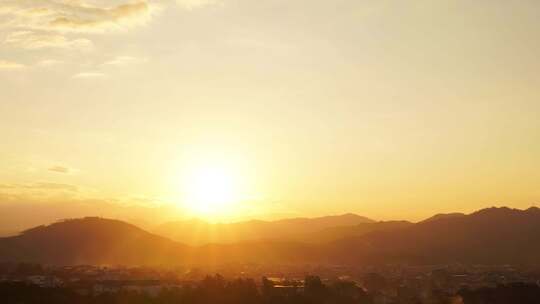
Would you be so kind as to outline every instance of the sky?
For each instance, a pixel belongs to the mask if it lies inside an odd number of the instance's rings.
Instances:
[[[494,205],[526,208],[540,201],[540,35],[540,2],[533,0],[514,1],[352,0],[0,0],[0,223],[0,232],[63,218],[96,215],[150,223],[195,216],[222,221],[255,218],[326,215],[352,212],[377,219],[400,219],[419,220],[439,212],[469,212]]]

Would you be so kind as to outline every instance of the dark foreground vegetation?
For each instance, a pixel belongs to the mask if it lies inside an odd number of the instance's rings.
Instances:
[[[50,288],[45,288],[23,282],[0,282],[0,303],[13,304],[177,304],[309,304],[356,304],[393,303],[428,304],[525,304],[540,303],[540,289],[539,285],[518,283],[489,288],[484,288],[473,290],[464,289],[454,295],[432,294],[429,300],[404,296],[392,302],[386,302],[375,294],[371,294],[351,282],[340,281],[324,284],[317,276],[308,276],[305,280],[304,286],[276,286],[264,277],[260,285],[250,279],[239,279],[228,281],[217,274],[196,283],[164,289],[155,294],[134,290],[127,290],[107,291],[96,293],[83,293],[75,288],[60,287]]]

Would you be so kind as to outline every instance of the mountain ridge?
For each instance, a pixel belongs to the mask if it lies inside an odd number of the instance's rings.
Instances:
[[[234,243],[262,239],[278,239],[297,240],[304,235],[328,228],[343,226],[353,226],[358,224],[371,223],[375,223],[375,221],[369,218],[350,213],[339,215],[312,218],[301,217],[271,221],[255,220],[245,221],[230,223],[209,223],[201,220],[195,219],[184,221],[177,221],[165,223],[153,230],[154,233],[165,236],[171,239],[191,245],[202,245],[210,243]],[[196,237],[189,229],[191,228],[197,231]]]
[[[318,231],[322,238],[324,231],[359,229],[361,233],[345,234],[343,238],[332,237],[323,242],[306,242],[284,239],[260,239],[227,244],[208,244],[201,246],[188,246],[149,232],[125,222],[94,217],[62,221],[29,229],[17,236],[0,238],[0,262],[29,262],[65,265],[83,264],[160,265],[208,265],[222,263],[294,263],[346,265],[402,263],[407,264],[449,264],[454,263],[477,264],[540,264],[540,208],[531,208],[524,210],[505,208],[486,208],[464,216],[446,217],[415,223],[401,221],[368,223],[351,226],[329,228]],[[364,231],[365,227],[378,227]]]

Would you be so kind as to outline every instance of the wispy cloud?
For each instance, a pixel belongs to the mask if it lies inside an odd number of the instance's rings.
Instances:
[[[43,59],[36,63],[36,66],[41,67],[50,67],[64,63],[62,62],[64,61],[53,59]]]
[[[124,3],[110,7],[106,7],[93,5],[86,1],[59,0],[55,1],[51,0],[4,0],[0,5],[0,12],[11,17],[7,26],[31,29],[36,29],[49,31],[72,32],[97,32],[120,29],[144,23],[150,19],[152,10],[152,6],[145,0],[141,0],[133,2],[124,1]]]
[[[145,1],[138,1],[140,2],[129,3],[110,8],[104,8],[76,5],[72,6],[69,14],[58,14],[45,25],[50,28],[71,31],[99,31],[124,28],[144,23],[150,18],[150,5]]]
[[[91,32],[104,32],[127,29],[133,26],[146,23],[152,16],[153,6],[146,0],[131,1],[123,0],[115,5],[111,6],[96,5],[86,0],[1,0],[0,5],[0,28],[7,32],[6,36],[0,43],[10,48],[30,50],[51,49],[80,50],[90,50],[94,48],[94,43],[84,34]],[[0,61],[0,70],[24,68],[26,66],[17,62]],[[96,73],[82,73],[76,78],[87,77],[96,77]]]
[[[71,51],[89,51],[95,49],[94,39],[95,35],[127,30],[133,27],[146,24],[165,2],[148,0],[117,0],[105,1],[83,0],[0,0],[0,30],[4,34],[0,41],[1,46],[16,52],[20,50],[37,51],[49,49]],[[14,70],[26,67],[23,63],[0,60],[0,70]],[[139,62],[139,59],[127,57],[120,57],[110,61],[108,65],[127,65]],[[76,78],[104,78],[106,74],[98,72],[83,72],[72,76]],[[34,66],[47,67],[58,63],[55,62],[42,60]]]
[[[93,48],[93,43],[88,39],[83,38],[69,39],[61,34],[53,33],[29,31],[17,31],[9,33],[3,42],[8,46],[17,48],[30,49],[56,48],[85,50],[89,50]]]
[[[10,192],[17,193],[28,193],[29,190],[34,191],[28,194],[38,194],[33,190],[46,191],[58,191],[77,192],[80,190],[77,186],[69,184],[58,183],[50,182],[34,182],[36,183],[16,184],[0,184],[0,189],[2,189],[4,194]]]
[[[99,72],[83,72],[73,75],[74,80],[75,79],[102,79],[107,77],[107,75],[103,73]]]
[[[0,70],[18,70],[22,69],[26,67],[24,64],[19,63],[5,60],[0,60]]]
[[[139,58],[131,56],[119,56],[115,58],[104,63],[102,64],[105,66],[126,66],[145,62],[148,60],[145,58]]]
[[[223,4],[222,1],[218,0],[176,0],[176,1],[179,6],[184,8],[190,10],[210,5]]]
[[[38,182],[40,183],[29,184],[19,186],[22,188],[30,189],[45,190],[56,190],[61,191],[78,192],[79,188],[76,186],[68,184],[55,183],[47,182]]]
[[[67,167],[61,166],[55,166],[48,168],[48,171],[54,172],[58,173],[67,174],[71,172],[71,169]]]

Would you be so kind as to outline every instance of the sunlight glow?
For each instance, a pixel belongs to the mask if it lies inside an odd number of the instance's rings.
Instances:
[[[232,171],[222,167],[217,167],[209,166],[202,168],[198,168],[189,173],[185,180],[184,187],[184,196],[187,207],[194,215],[209,218],[220,217],[232,212],[234,212],[235,206],[241,199],[240,186],[240,178]]]

